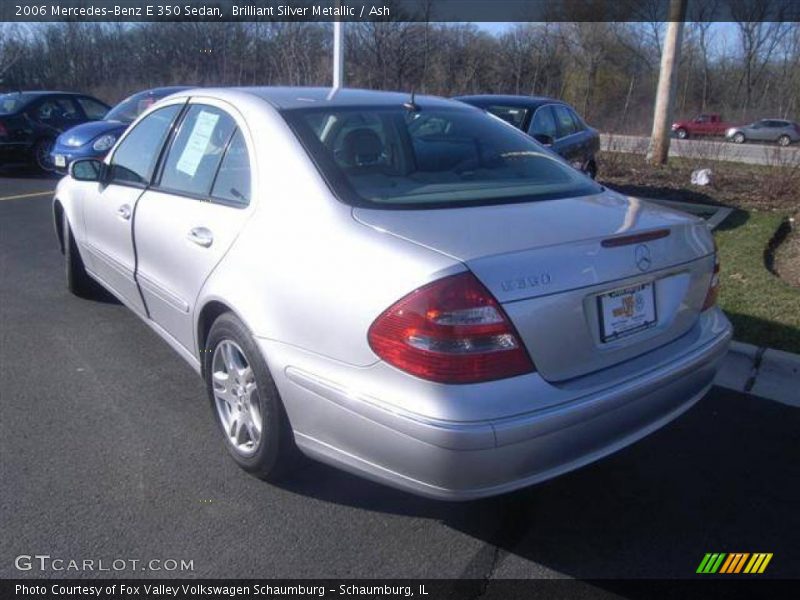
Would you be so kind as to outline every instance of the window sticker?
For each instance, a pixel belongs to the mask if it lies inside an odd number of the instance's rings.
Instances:
[[[201,111],[198,115],[191,133],[180,158],[177,163],[176,169],[192,177],[194,177],[198,167],[208,148],[212,134],[216,125],[219,120],[219,114]]]

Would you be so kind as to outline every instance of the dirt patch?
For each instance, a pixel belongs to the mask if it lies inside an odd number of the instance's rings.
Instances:
[[[748,210],[777,211],[793,215],[800,207],[800,161],[791,164],[778,162],[768,165],[753,165],[733,162],[717,161],[705,158],[671,158],[667,166],[656,167],[646,162],[643,156],[636,154],[601,152],[598,157],[599,171],[598,180],[609,187],[627,195],[727,206]],[[690,183],[692,170],[709,167],[713,173],[711,186],[697,186]]]
[[[774,261],[774,270],[782,279],[791,285],[800,288],[800,227],[800,212],[793,218],[792,227],[787,236],[776,250]]]

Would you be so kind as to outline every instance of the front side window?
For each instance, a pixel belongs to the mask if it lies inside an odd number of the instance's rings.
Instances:
[[[56,125],[67,122],[81,120],[76,106],[70,99],[64,98],[54,98],[45,100],[39,104],[35,110],[34,117],[35,120],[45,124]]]
[[[551,106],[543,106],[536,111],[531,126],[530,131],[531,135],[546,135],[555,140],[558,136],[557,126]]]
[[[174,121],[183,105],[171,105],[155,111],[147,116],[135,126],[120,144],[113,156],[111,163],[111,181],[131,183],[145,185],[149,183],[160,151]]]
[[[347,203],[369,207],[418,208],[477,205],[530,201],[597,193],[603,189],[557,159],[526,135],[505,126],[485,113],[452,107],[429,108],[413,111],[398,107],[310,108],[287,110],[282,113],[338,197]]]
[[[235,122],[228,114],[218,108],[202,105],[191,105],[168,152],[159,186],[163,189],[191,195],[208,195],[226,148],[236,127]]]

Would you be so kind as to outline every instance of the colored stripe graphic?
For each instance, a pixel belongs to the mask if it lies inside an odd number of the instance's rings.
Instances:
[[[759,573],[763,573],[771,559],[773,555],[772,553],[755,553],[745,569],[744,572],[754,574]]]
[[[750,574],[757,574],[764,573],[767,566],[773,557],[773,553],[706,553],[701,562],[697,568],[696,573],[701,574],[737,574],[741,573]]]
[[[701,562],[696,572],[705,574],[710,573],[716,573],[726,556],[726,553],[707,553]]]
[[[735,559],[738,558],[738,554],[730,553],[727,558],[723,564],[719,572],[722,573],[726,573],[730,572],[729,570],[733,563],[735,563]]]

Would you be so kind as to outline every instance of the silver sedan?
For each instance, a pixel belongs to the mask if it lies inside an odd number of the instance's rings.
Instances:
[[[581,174],[514,127],[460,102],[393,93],[305,88],[189,89],[156,104],[132,125],[103,161],[77,160],[57,187],[53,212],[70,291],[89,297],[99,284],[130,308],[204,378],[213,413],[232,458],[244,469],[270,481],[287,474],[302,454],[413,493],[444,499],[469,499],[503,493],[557,476],[623,448],[676,418],[706,394],[729,343],[732,327],[716,305],[719,266],[712,238],[702,220],[614,193]]]

